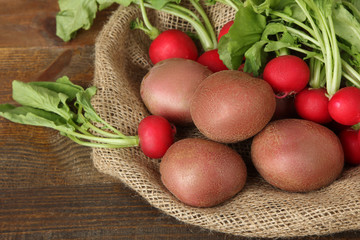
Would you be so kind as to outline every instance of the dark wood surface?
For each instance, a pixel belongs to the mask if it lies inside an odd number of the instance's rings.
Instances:
[[[88,149],[69,142],[52,130],[15,124],[0,117],[0,239],[247,239],[209,231],[181,223],[152,207],[140,197],[121,183],[100,173],[93,167]],[[81,31],[75,40],[65,43],[55,35],[55,18],[58,8],[56,0],[0,0],[0,103],[12,103],[11,94],[11,82],[15,79],[23,81],[52,80],[67,74],[75,83],[86,86],[90,84],[94,71],[94,44],[96,36],[117,5],[98,14],[91,31]],[[360,232],[347,232],[330,236],[312,237],[303,239],[360,239]],[[81,157],[77,158],[60,154],[62,149],[54,148],[54,142],[63,141],[62,148],[74,148]],[[84,176],[79,175],[79,168],[86,169],[88,174]]]

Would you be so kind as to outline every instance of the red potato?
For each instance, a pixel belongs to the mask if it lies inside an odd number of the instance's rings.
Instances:
[[[201,82],[194,94],[190,106],[190,111],[194,124],[202,134],[215,141],[226,143],[232,143],[244,140],[253,136],[261,130],[270,120],[274,114],[276,102],[274,94],[270,85],[261,79],[251,77],[249,74],[234,70],[226,70],[215,73],[211,75]]]
[[[162,159],[160,165],[161,180],[167,189],[182,202],[188,205],[196,207],[211,207],[220,204],[236,195],[240,191],[242,190],[245,184],[247,176],[247,171],[246,166],[241,156],[233,149],[223,144],[207,140],[192,138],[188,138],[175,142],[168,150]]]
[[[143,79],[140,88],[140,92],[143,102],[151,113],[155,115],[159,115],[164,117],[169,121],[175,124],[180,124],[184,125],[192,123],[192,119],[190,113],[190,100],[198,85],[208,76],[213,73],[208,68],[192,60],[176,58],[164,60],[153,66]]]
[[[198,56],[198,51],[196,46],[192,39],[185,33],[179,30],[175,29],[170,29],[163,32],[153,40],[150,46],[149,51],[149,56],[153,64],[155,64],[163,60],[171,58],[182,58],[187,59],[196,60]]]
[[[251,157],[255,167],[260,174],[267,182],[276,187],[283,190],[293,192],[307,192],[317,190],[330,184],[338,178],[342,171],[344,164],[344,154],[340,140],[331,130],[317,123],[311,121],[300,119],[284,119],[271,122],[257,135],[254,138],[251,147]]]

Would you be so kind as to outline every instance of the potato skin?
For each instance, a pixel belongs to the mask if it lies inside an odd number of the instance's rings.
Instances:
[[[148,110],[154,115],[159,115],[164,117],[169,121],[176,124],[187,125],[193,122],[190,113],[190,100],[193,94],[200,83],[203,80],[212,73],[208,68],[192,60],[180,58],[171,58],[159,62],[152,67],[143,79],[140,86],[140,94],[143,101]]]
[[[215,141],[225,143],[232,143],[244,140],[253,136],[266,126],[274,114],[276,105],[275,95],[270,85],[265,81],[259,78],[255,78],[244,72],[233,70],[224,70],[211,75],[201,82],[194,94],[190,106],[190,112],[196,127],[208,138]]]
[[[263,178],[272,185],[283,190],[293,192],[307,192],[317,190],[330,184],[338,178],[342,171],[344,164],[344,156],[342,147],[339,139],[331,130],[321,125],[311,121],[300,119],[284,119],[271,122],[257,135],[254,138],[251,147],[251,157],[255,167]]]
[[[223,144],[207,140],[194,138],[187,138],[175,142],[168,150],[164,156],[160,164],[160,169],[161,179],[166,188],[176,197],[182,202],[188,205],[196,207],[211,207],[219,204],[229,199],[238,193],[244,187],[247,176],[247,171],[246,166],[241,156],[234,150]]]

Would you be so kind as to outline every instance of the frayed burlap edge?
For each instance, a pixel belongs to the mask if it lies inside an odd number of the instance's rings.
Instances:
[[[304,194],[283,192],[272,187],[256,174],[250,174],[245,188],[232,199],[221,205],[210,208],[197,208],[186,206],[175,199],[164,187],[161,182],[158,170],[160,161],[146,158],[138,148],[112,149],[102,149],[94,148],[92,154],[94,165],[101,172],[115,177],[135,191],[153,206],[183,222],[215,231],[249,237],[293,237],[330,234],[350,230],[360,230],[360,167],[346,169],[341,177],[331,185],[318,191]],[[101,116],[124,133],[130,135],[136,135],[138,122],[148,113],[140,98],[139,87],[142,78],[151,66],[147,53],[150,41],[141,31],[129,29],[130,22],[141,15],[137,7],[130,6],[126,8],[122,7],[115,11],[97,38],[95,48],[95,72],[94,83],[98,88],[98,92],[93,101],[94,106]],[[150,19],[161,30],[172,28],[176,28],[187,31],[194,31],[187,23],[175,17],[151,10],[149,13]],[[235,11],[223,5],[218,4],[206,8],[217,32],[224,23],[233,18]],[[189,136],[202,137],[194,128],[180,129],[179,137]],[[247,148],[241,145],[235,146],[242,155],[246,155]]]

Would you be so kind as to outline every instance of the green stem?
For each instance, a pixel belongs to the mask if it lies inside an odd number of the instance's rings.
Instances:
[[[139,139],[137,136],[130,138],[123,139],[115,138],[107,138],[94,136],[90,136],[82,134],[77,132],[69,131],[64,131],[62,132],[68,136],[72,136],[75,137],[79,139],[84,139],[101,143],[111,144],[112,145],[116,145],[120,147],[127,147],[138,146],[139,144]]]
[[[124,145],[118,146],[120,145],[108,144],[98,143],[82,141],[79,139],[71,135],[68,135],[66,134],[67,137],[78,144],[89,147],[109,148],[113,148],[128,147],[133,147],[133,145],[126,146]]]
[[[114,134],[103,130],[95,126],[89,122],[87,122],[83,124],[93,131],[104,136],[112,138],[122,138],[124,137],[117,135],[119,134]],[[129,138],[128,136],[127,138]]]
[[[239,9],[239,8],[243,6],[243,2],[239,0],[214,0],[217,2],[221,3],[225,5],[227,5],[231,7],[237,12]]]
[[[343,76],[352,83],[356,86],[360,88],[360,74],[354,69],[344,60],[342,60],[342,68],[344,71],[342,73]]]
[[[186,8],[179,6],[176,8],[171,7],[171,4],[168,4],[160,10],[163,12],[168,13],[181,18],[187,21],[188,22],[192,25],[199,36],[200,41],[202,46],[205,51],[215,49],[215,47],[209,34],[203,24],[199,21],[186,14],[187,11]],[[151,4],[145,3],[144,4],[146,7],[154,9],[154,8]]]
[[[318,60],[314,58],[311,58],[310,61],[310,67],[311,77],[309,83],[310,87],[313,88],[320,88],[321,86],[321,71],[322,63]]]
[[[306,6],[305,6],[303,1],[299,0],[295,0],[298,5],[301,9],[305,15],[311,26],[312,30],[312,34],[317,40],[319,44],[319,46],[322,52],[325,52],[324,41],[323,43],[322,38],[318,28],[308,11],[307,12]]]
[[[144,5],[144,1],[142,0],[138,0],[140,1],[139,5],[142,15],[143,20],[145,25],[147,29],[146,33],[147,33],[148,37],[149,36],[151,40],[154,40],[160,33],[160,31],[151,24],[147,16],[146,9]],[[143,30],[145,31],[144,28]]]
[[[271,14],[275,16],[279,17],[287,22],[296,24],[297,25],[305,30],[310,34],[313,36],[315,36],[315,32],[310,27],[296,19],[289,16],[283,13],[277,11],[271,10],[270,13]]]
[[[303,39],[305,39],[309,41],[310,42],[311,42],[317,46],[320,46],[320,43],[315,39],[308,35],[303,32],[291,27],[286,26],[287,31],[295,35],[299,36]]]
[[[190,2],[198,12],[202,18],[205,24],[205,29],[206,27],[207,32],[212,40],[213,46],[213,48],[216,48],[217,46],[217,40],[215,32],[211,23],[207,15],[202,7],[199,3],[198,0],[190,0]]]
[[[309,51],[302,48],[290,46],[288,48],[290,49],[298,52],[301,53],[308,55],[312,55],[314,53],[311,51]],[[322,62],[324,62],[324,60],[325,59],[321,58],[318,54],[313,56],[312,57]]]
[[[330,39],[332,52],[333,62],[333,70],[332,81],[330,87],[328,87],[328,92],[330,95],[334,94],[339,90],[341,82],[342,70],[342,66],[340,53],[334,28],[334,26],[331,15],[327,17],[329,26],[330,34]]]
[[[171,3],[167,3],[167,5],[165,6],[167,6],[174,9],[175,10],[177,10],[184,13],[185,14],[189,15],[190,18],[191,16],[194,20],[195,21],[201,22],[201,21],[197,15],[192,11],[177,4]]]

